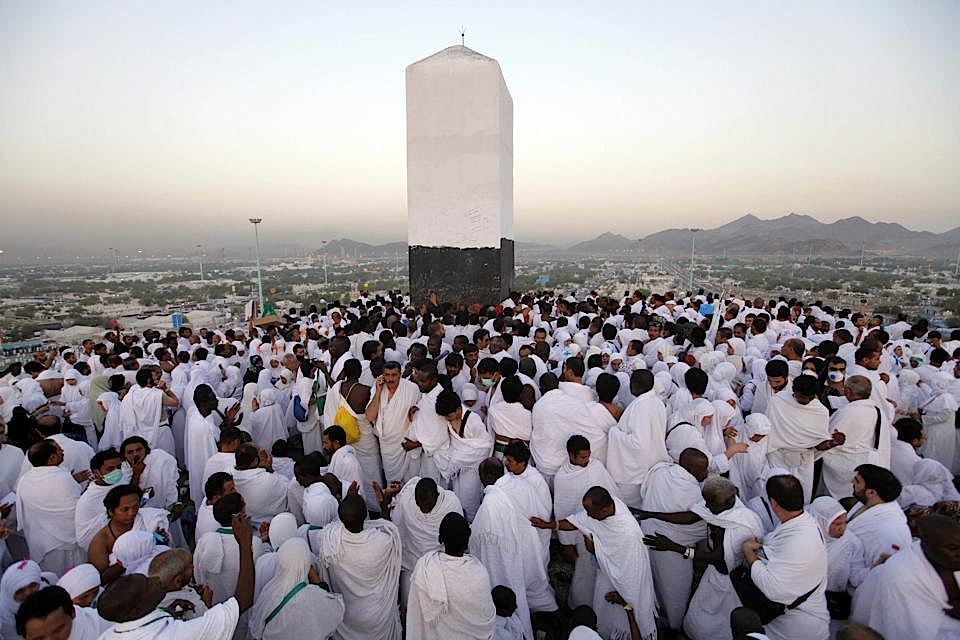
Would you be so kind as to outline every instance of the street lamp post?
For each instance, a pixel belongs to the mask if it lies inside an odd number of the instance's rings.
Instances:
[[[696,233],[702,229],[698,228],[690,228],[692,244],[691,245],[691,252],[688,285],[688,289],[692,297],[694,271],[695,255],[695,241]]]
[[[203,244],[196,244],[199,251],[199,261],[200,279],[202,283],[204,281],[203,262]]]
[[[257,270],[258,292],[260,314],[261,312],[262,315],[264,306],[262,281],[262,277],[260,253],[260,247],[258,229],[258,225],[262,222],[262,218],[249,218],[249,222],[254,225],[256,241],[256,254]]]

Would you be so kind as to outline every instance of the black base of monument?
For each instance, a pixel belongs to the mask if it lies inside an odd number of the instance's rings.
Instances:
[[[514,242],[509,239],[501,239],[501,248],[468,248],[409,246],[410,300],[415,304],[427,301],[430,292],[436,292],[440,302],[462,303],[469,305],[475,303],[496,305],[507,296],[513,284],[514,274]]]

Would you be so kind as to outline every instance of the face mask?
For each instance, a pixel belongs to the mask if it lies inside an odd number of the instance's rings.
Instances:
[[[843,381],[845,376],[844,372],[838,371],[828,371],[828,379],[832,382],[839,382]]]
[[[492,379],[481,378],[481,383],[485,388],[489,389],[493,387],[495,383],[496,382]]]
[[[108,473],[103,476],[103,480],[106,484],[111,485],[116,484],[122,480],[123,474],[121,469],[116,469]]]

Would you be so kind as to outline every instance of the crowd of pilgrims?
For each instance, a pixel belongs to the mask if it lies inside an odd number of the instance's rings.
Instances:
[[[0,525],[3,573],[0,585],[0,638],[137,640],[149,638],[286,639],[650,639],[960,638],[960,510],[953,476],[960,468],[957,421],[960,392],[960,331],[946,335],[902,314],[891,324],[878,315],[791,300],[751,300],[700,294],[577,298],[546,293],[515,295],[493,308],[411,303],[395,293],[291,312],[274,324],[132,333],[119,330],[12,365],[0,374]],[[569,585],[557,579],[556,566],[566,567]]]

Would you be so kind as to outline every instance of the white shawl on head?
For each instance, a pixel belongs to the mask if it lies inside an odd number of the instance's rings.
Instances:
[[[306,584],[312,556],[305,541],[299,538],[292,538],[282,544],[276,554],[276,574],[266,583],[249,614],[249,637],[255,640],[283,640],[302,636],[305,630],[309,630],[311,636],[322,640],[331,636],[342,622],[345,609],[342,595],[330,593],[315,585]],[[287,599],[296,587],[296,593]]]

